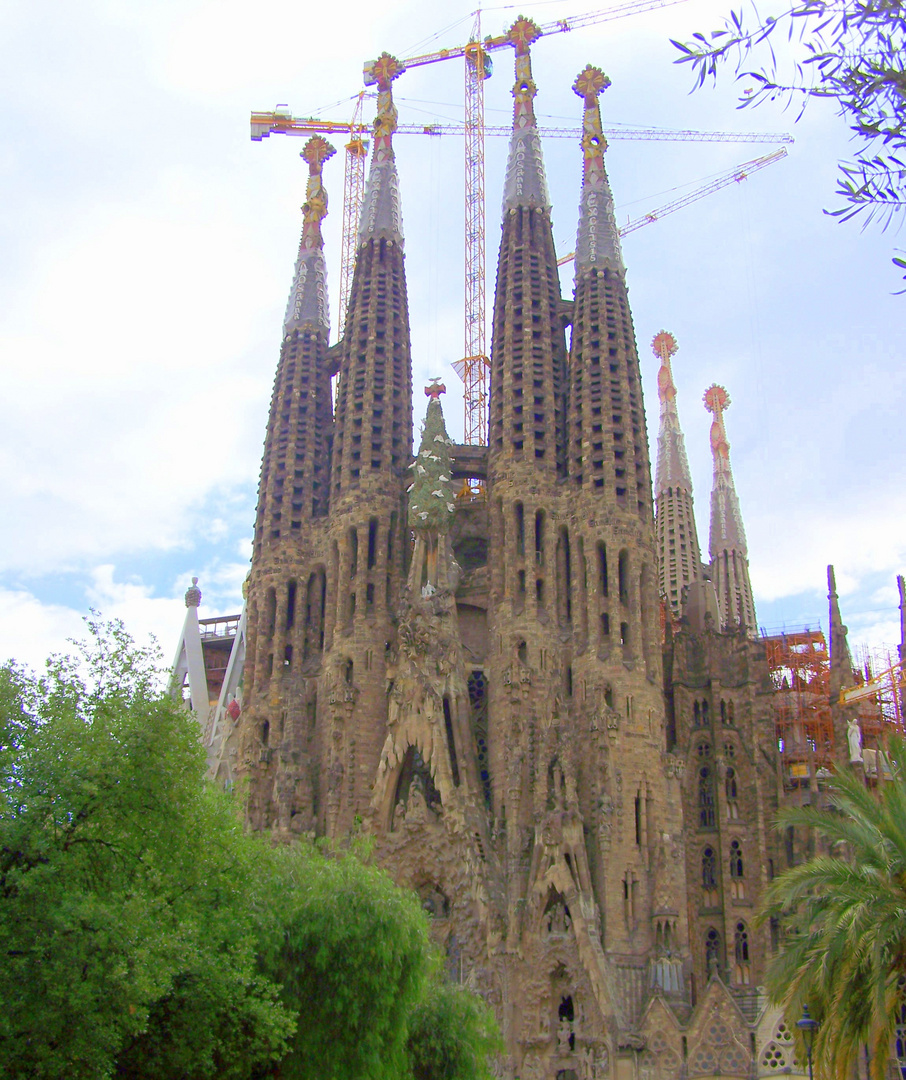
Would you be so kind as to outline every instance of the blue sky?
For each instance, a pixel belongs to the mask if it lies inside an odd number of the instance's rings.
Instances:
[[[237,610],[249,554],[259,459],[299,231],[305,180],[299,139],[248,140],[248,111],[287,103],[296,114],[348,119],[363,63],[385,49],[401,56],[467,39],[470,9],[409,3],[323,5],[155,0],[155,4],[8,0],[0,10],[0,84],[5,134],[0,153],[0,350],[7,407],[0,442],[0,652],[36,664],[76,633],[89,606],[123,618],[139,639],[155,632],[169,659],[183,618],[182,594],[195,573],[204,592],[203,616]],[[726,418],[736,484],[746,525],[759,623],[768,628],[826,625],[825,566],[833,561],[852,642],[897,643],[896,574],[906,569],[902,437],[906,378],[901,360],[904,299],[890,259],[901,237],[830,219],[837,159],[850,153],[847,128],[826,103],[809,108],[802,120],[774,105],[740,112],[733,78],[690,95],[691,75],[668,42],[717,25],[726,5],[715,0],[692,0],[650,13],[543,39],[532,50],[541,122],[578,126],[582,108],[570,85],[585,63],[599,64],[614,82],[601,101],[605,125],[793,132],[790,158],[624,239],[624,251],[642,366],[652,450],[657,432],[656,369],[649,342],[664,327],[679,339],[674,372],[694,482],[700,535],[706,544],[711,467],[703,392],[712,381],[725,385],[733,401]],[[462,350],[462,147],[458,139],[397,138],[406,233],[416,390],[435,374],[445,378],[448,425],[455,438],[462,429],[458,379],[449,367]],[[607,161],[621,224],[771,147],[611,140]],[[394,86],[401,120],[424,122],[462,117],[462,69],[453,62],[406,72]],[[558,248],[572,249],[581,167],[578,145],[559,138],[544,143]],[[488,142],[488,279],[493,283],[505,143]],[[325,229],[335,312],[342,188],[342,153],[324,171],[333,209]],[[485,91],[488,123],[509,122],[512,56],[501,51]],[[519,8],[544,23],[589,9],[571,0]],[[486,10],[482,30],[498,33],[516,16],[515,7]]]

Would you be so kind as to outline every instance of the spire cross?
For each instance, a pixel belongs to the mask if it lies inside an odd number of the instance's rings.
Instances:
[[[426,396],[433,401],[438,401],[441,394],[446,393],[446,388],[439,378],[433,378],[428,386],[424,390]]]
[[[528,56],[530,45],[542,36],[542,32],[535,22],[523,16],[519,16],[509,30],[507,36],[510,42],[514,46],[517,56]]]
[[[586,107],[591,107],[599,95],[611,85],[611,80],[599,68],[589,65],[579,74],[573,86],[573,91],[585,100]]]
[[[393,80],[404,70],[403,66],[397,59],[387,52],[383,52],[373,65],[373,77],[380,91],[389,91]]]

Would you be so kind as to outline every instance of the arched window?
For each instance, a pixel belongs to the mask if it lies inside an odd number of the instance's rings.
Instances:
[[[709,846],[703,850],[702,859],[702,886],[707,899],[711,893],[716,895],[717,886],[716,865],[716,856],[713,848]]]
[[[735,820],[739,818],[737,776],[734,767],[727,767],[725,777],[725,790],[727,801],[728,816],[731,820]]]
[[[705,936],[705,959],[706,977],[710,979],[711,977],[720,975],[721,945],[721,940],[720,935],[714,927],[708,929]]]
[[[744,881],[744,866],[740,840],[733,839],[730,846],[730,863],[731,895],[733,899],[743,899],[745,894]]]
[[[699,810],[701,827],[713,827],[715,823],[713,780],[710,767],[704,765],[699,770]]]
[[[702,722],[703,726],[707,726],[709,722],[709,708],[707,700],[703,700],[701,704],[702,710]]]
[[[725,700],[721,699],[720,704],[720,716],[722,725],[727,723],[727,715],[726,704]]]
[[[697,700],[694,702],[693,717],[693,723],[696,728],[701,727],[701,711],[700,704]]]
[[[749,960],[749,945],[747,929],[745,923],[740,922],[736,924],[734,943],[734,981],[740,985],[749,985],[751,981],[751,972]]]

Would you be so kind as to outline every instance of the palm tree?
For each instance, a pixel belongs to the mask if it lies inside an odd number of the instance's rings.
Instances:
[[[820,1024],[813,1049],[819,1076],[847,1080],[864,1045],[870,1052],[872,1078],[883,1080],[894,1044],[903,1033],[906,1013],[906,741],[892,737],[889,748],[891,778],[880,781],[877,790],[869,790],[851,769],[840,770],[829,783],[830,809],[811,806],[783,811],[777,827],[802,826],[815,828],[829,851],[783,873],[769,886],[759,919],[778,918],[786,931],[783,949],[770,966],[767,979],[772,999],[783,1006],[787,1017],[795,1021],[806,1004]]]

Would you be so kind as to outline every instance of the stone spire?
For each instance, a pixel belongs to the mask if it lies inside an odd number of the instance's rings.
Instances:
[[[303,212],[303,228],[295,272],[284,321],[284,337],[306,324],[322,327],[329,334],[329,322],[326,281],[326,271],[321,230],[321,223],[327,214],[327,194],[322,182],[322,165],[335,154],[335,149],[320,136],[313,136],[306,144],[300,156],[309,164],[309,175]]]
[[[591,266],[606,267],[620,271],[624,269],[612,195],[604,164],[604,152],[608,146],[603,134],[598,97],[610,84],[610,79],[597,67],[588,66],[578,77],[573,87],[574,92],[584,100],[584,111],[582,145],[584,164],[575,257],[576,273]]]
[[[731,402],[725,388],[714,384],[704,393],[705,408],[715,416],[711,426],[710,437],[714,464],[709,545],[712,580],[716,589],[723,630],[741,625],[751,636],[757,633],[757,627],[748,566],[746,539],[729,460],[729,445],[722,415]]]
[[[390,239],[402,247],[403,232],[399,180],[392,140],[392,136],[397,127],[398,114],[392,99],[392,82],[403,69],[396,59],[385,51],[374,64],[372,74],[378,88],[377,110],[373,131],[373,150],[369,177],[365,193],[358,233],[359,245],[370,237]]]
[[[669,332],[661,331],[652,340],[652,351],[662,361],[658,374],[658,393],[660,404],[660,421],[655,489],[660,591],[673,615],[682,615],[683,589],[701,576],[701,553],[694,516],[691,477],[676,405],[676,389],[673,379],[671,361],[678,349],[675,338]]]
[[[537,89],[531,77],[529,46],[541,33],[534,23],[520,16],[507,34],[515,49],[514,120],[503,202],[503,217],[494,305],[491,352],[490,431],[489,467],[493,473],[497,458],[509,456],[534,476],[542,474],[562,478],[566,471],[565,401],[566,397],[566,340],[549,202],[532,102]]]
[[[520,16],[512,26],[508,36],[515,49],[514,115],[504,189],[503,215],[517,206],[550,209],[550,204],[540,140],[533,108],[533,99],[537,91],[531,72],[530,45],[542,35],[539,27],[529,19]]]

